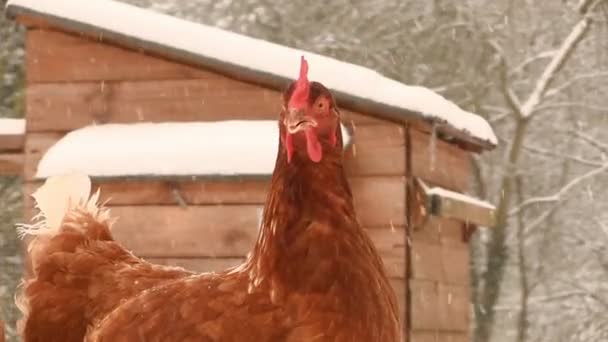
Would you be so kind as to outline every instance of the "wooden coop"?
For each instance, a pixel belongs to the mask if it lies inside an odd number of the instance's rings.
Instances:
[[[492,226],[494,207],[464,194],[469,190],[470,155],[494,148],[497,140],[491,128],[480,116],[464,111],[427,88],[406,86],[362,67],[107,0],[11,0],[6,13],[26,26],[26,108],[24,129],[18,122],[4,120],[5,130],[0,129],[0,172],[22,175],[27,219],[34,213],[29,195],[49,175],[77,170],[89,172],[119,219],[114,229],[115,237],[138,255],[156,263],[178,265],[201,271],[219,270],[240,263],[254,243],[278,144],[275,121],[280,109],[280,92],[297,74],[300,55],[305,55],[310,62],[310,79],[322,82],[335,93],[350,140],[344,154],[359,218],[378,247],[398,295],[408,341],[467,341],[470,322],[468,237],[476,226]],[[220,150],[228,159],[209,152]]]

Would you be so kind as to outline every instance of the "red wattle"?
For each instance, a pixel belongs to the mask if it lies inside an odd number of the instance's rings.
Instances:
[[[331,143],[333,147],[335,147],[337,143],[337,136],[335,132],[332,135],[331,133],[330,139],[330,143]]]
[[[292,162],[291,161],[293,154],[293,137],[291,134],[287,133],[285,133],[285,140],[284,142],[287,154],[288,162]]]
[[[320,162],[322,158],[323,152],[322,147],[313,129],[307,129],[305,132],[307,144],[307,152],[310,159],[314,162]]]

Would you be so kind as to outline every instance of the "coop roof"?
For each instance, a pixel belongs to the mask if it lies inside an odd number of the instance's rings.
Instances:
[[[310,64],[310,79],[320,81],[334,92],[341,106],[391,120],[402,121],[414,118],[435,123],[442,135],[489,149],[497,145],[497,139],[488,122],[478,115],[466,111],[428,88],[406,85],[386,77],[373,70],[317,54],[288,47],[192,22],[111,0],[8,0],[7,13],[13,17],[23,16],[43,18],[47,22],[67,30],[86,34],[132,48],[142,50],[209,69],[276,89],[282,89],[287,81],[296,78],[300,56],[305,54]]]
[[[48,150],[39,163],[35,178],[42,178],[74,171],[82,172],[94,177],[197,176],[257,176],[266,177],[272,174],[276,160],[279,137],[277,121],[271,120],[259,120],[257,121],[227,121],[186,123],[182,122],[158,123],[110,124],[90,126],[70,132]],[[345,148],[350,142],[350,135],[343,125],[342,130]]]

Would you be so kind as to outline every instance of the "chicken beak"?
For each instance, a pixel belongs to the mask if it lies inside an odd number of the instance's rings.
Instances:
[[[294,134],[301,131],[305,130],[311,127],[317,127],[317,122],[313,119],[307,116],[305,110],[301,108],[292,108],[287,111],[284,121],[284,124],[289,134]]]

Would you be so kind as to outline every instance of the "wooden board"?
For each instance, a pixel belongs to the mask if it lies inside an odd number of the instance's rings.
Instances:
[[[206,256],[239,257],[245,255],[251,247],[257,233],[258,213],[262,205],[226,205],[224,206],[192,206],[185,208],[170,206],[125,206],[111,207],[112,215],[120,217],[115,230],[118,238],[123,241],[139,255],[152,256],[176,256],[191,257]],[[395,254],[403,252],[395,252],[400,248],[402,235],[399,230],[394,231],[388,228],[374,228],[369,230],[376,239],[384,242],[380,245],[392,259],[396,259]],[[391,234],[395,239],[395,245],[387,245],[385,234]],[[375,232],[381,229],[385,229],[389,232]]]
[[[169,185],[160,181],[154,181],[150,183],[145,182],[123,183],[100,183],[102,190],[102,200],[109,200],[109,204],[115,206],[131,206],[137,208],[146,208],[140,206],[177,205],[172,189],[177,188],[182,198],[190,205],[198,205],[215,204],[219,205],[248,204],[263,206],[267,189],[267,182],[245,181],[241,182],[219,181],[174,183]],[[353,193],[356,211],[361,224],[366,227],[391,227],[400,228],[405,226],[406,211],[403,199],[405,195],[405,177],[352,177],[350,181]],[[41,183],[26,183],[24,190],[28,194],[32,194]],[[27,200],[26,207],[32,208],[31,198]]]
[[[432,215],[448,218],[453,218],[472,225],[477,225],[489,227],[495,226],[496,216],[495,208],[491,208],[464,200],[452,198],[448,196],[444,196],[434,195],[434,202],[435,200],[438,204]]]
[[[35,134],[27,133],[24,148],[24,168],[23,172],[26,180],[32,180],[35,176],[38,164],[43,156],[51,146],[55,144],[65,134],[58,132],[50,132],[52,133]]]
[[[121,205],[180,205],[183,198],[183,203],[191,205],[222,204],[264,204],[269,186],[269,180],[211,178],[192,181],[174,181],[154,179],[112,180],[94,182],[94,190],[101,188],[102,200],[114,206]],[[397,176],[353,176],[348,179],[353,193],[356,208],[364,223],[370,226],[403,226],[405,221],[405,203],[398,200],[405,197],[405,177]],[[43,181],[30,181],[25,184],[24,192],[31,193],[41,185]],[[372,213],[379,218],[368,219]]]
[[[28,52],[26,58],[27,68],[27,80],[29,84],[40,83],[87,82],[97,83],[101,82],[126,81],[181,80],[202,79],[208,82],[224,82],[228,80],[233,82],[242,83],[214,72],[173,61],[167,59],[120,47],[107,42],[50,29],[28,30],[27,37]],[[384,124],[388,122],[372,115],[357,113],[344,109],[341,116],[347,122],[354,122],[360,124]],[[279,93],[283,89],[277,89],[275,98],[280,99]],[[241,101],[238,97],[234,96],[234,101]]]
[[[469,247],[463,239],[462,229],[464,224],[460,221],[449,219],[433,217],[429,217],[423,226],[419,227],[414,227],[411,232],[414,243],[419,241],[425,243],[433,243],[448,247],[459,248],[465,249]]]
[[[171,121],[208,121],[238,119],[276,119],[280,109],[280,100],[277,92],[225,78],[218,78],[212,82],[204,79],[186,80],[172,80],[137,82],[127,81],[121,82],[73,83],[42,83],[28,85],[26,92],[26,116],[28,120],[28,130],[33,132],[50,131],[67,131],[96,123],[130,123],[148,121],[152,122]]]
[[[245,256],[253,246],[257,233],[258,213],[262,206],[250,205],[206,206],[189,207],[184,209],[170,206],[154,206],[136,207],[130,206],[112,207],[112,215],[120,217],[113,230],[116,238],[137,255],[146,257],[179,258],[214,257],[229,258]],[[403,230],[375,228],[367,230],[384,260],[389,274],[395,278],[404,278],[403,249]]]
[[[400,125],[392,124],[393,125],[371,126],[355,126],[354,133],[354,143],[345,153],[345,166],[350,174],[381,175],[405,175],[406,161],[404,128]]]
[[[431,135],[418,131],[414,129],[410,129],[412,174],[421,178],[429,183],[438,185],[454,191],[465,192],[468,190],[470,175],[470,162],[468,152],[461,149],[457,146],[438,139],[435,140],[434,147],[432,142]]]
[[[24,155],[20,153],[0,153],[0,175],[5,176],[7,175],[12,176],[18,176],[23,173],[24,159]]]
[[[120,123],[176,121],[180,122],[193,121],[276,119],[281,109],[281,95],[275,91],[216,75],[213,80],[206,79],[100,82],[66,83],[37,83],[29,84],[26,89],[26,117],[28,121],[28,131],[35,132],[58,131],[68,131],[95,123]],[[347,121],[355,121],[362,116],[346,111],[342,118]],[[367,123],[374,122],[373,118],[366,118]]]
[[[10,151],[21,152],[24,146],[24,141],[25,137],[24,134],[0,134],[0,151]]]
[[[258,205],[232,205],[228,206],[192,206],[185,208],[170,206],[126,206],[112,207],[112,215],[120,218],[113,229],[115,238],[136,254],[145,257],[242,257],[252,248],[257,232],[258,213],[262,207]]]
[[[111,205],[180,205],[180,197],[185,203],[194,205],[215,204],[263,204],[266,198],[269,185],[269,181],[244,180],[210,180],[175,182],[158,180],[118,181],[96,182],[96,188],[100,187],[103,199],[108,199]]]
[[[367,232],[382,256],[388,276],[395,279],[405,280],[406,269],[405,256],[405,246],[404,239],[405,230],[402,228],[390,229],[392,228],[381,228],[379,229],[367,229]],[[404,280],[401,285],[405,286]]]
[[[218,77],[213,73],[186,65],[155,57],[139,52],[107,44],[100,41],[81,36],[50,30],[28,30],[26,36],[27,52],[26,57],[27,83],[99,81],[136,80],[196,79],[213,79]]]
[[[469,282],[469,252],[468,248],[458,248],[443,246],[436,244],[415,241],[412,245],[411,253],[412,277],[414,279],[438,281],[445,284],[453,284],[457,285],[468,286]]]
[[[468,287],[460,286],[447,285],[432,281],[420,280],[410,280],[411,301],[411,326],[412,330],[432,331],[437,330],[455,332],[467,332],[469,328],[469,291]]]

